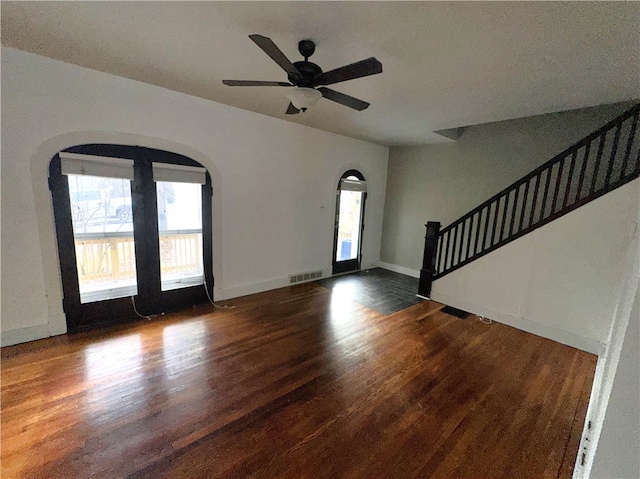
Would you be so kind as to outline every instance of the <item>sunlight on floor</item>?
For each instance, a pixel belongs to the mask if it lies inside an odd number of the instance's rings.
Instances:
[[[164,327],[162,335],[163,343],[162,351],[165,365],[164,370],[167,379],[175,377],[200,365],[203,359],[203,351],[207,345],[208,332],[206,326],[203,321],[187,322]]]
[[[92,425],[97,425],[113,420],[114,415],[122,416],[140,406],[140,398],[145,396],[138,393],[145,388],[143,363],[144,359],[141,333],[104,341],[89,346],[84,350],[85,366],[85,376],[88,387],[85,396],[85,409],[90,417],[87,418]]]

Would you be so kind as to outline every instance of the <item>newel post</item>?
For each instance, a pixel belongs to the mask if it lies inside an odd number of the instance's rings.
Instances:
[[[426,231],[423,261],[422,268],[420,272],[420,277],[418,295],[426,298],[430,297],[433,278],[435,271],[435,266],[439,231],[441,226],[440,222],[428,222],[426,225]]]

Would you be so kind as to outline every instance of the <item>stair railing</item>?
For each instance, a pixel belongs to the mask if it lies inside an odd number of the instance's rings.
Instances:
[[[621,186],[640,176],[640,135],[636,134],[640,109],[638,104],[560,153],[443,229],[438,222],[428,222],[418,295],[429,297],[433,281],[450,273],[510,242]]]

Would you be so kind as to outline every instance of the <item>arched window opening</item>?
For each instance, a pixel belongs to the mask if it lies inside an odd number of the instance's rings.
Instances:
[[[182,308],[207,301],[207,292],[211,297],[213,288],[211,238],[211,180],[205,168],[193,160],[175,153],[135,146],[92,144],[72,147],[58,153],[50,163],[49,178],[53,201],[64,296],[63,304],[69,331],[75,331]]]

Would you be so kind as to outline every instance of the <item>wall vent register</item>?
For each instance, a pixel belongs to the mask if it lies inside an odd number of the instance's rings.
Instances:
[[[293,275],[289,276],[290,284],[317,279],[322,277],[322,271],[320,270],[318,271],[310,272]]]

